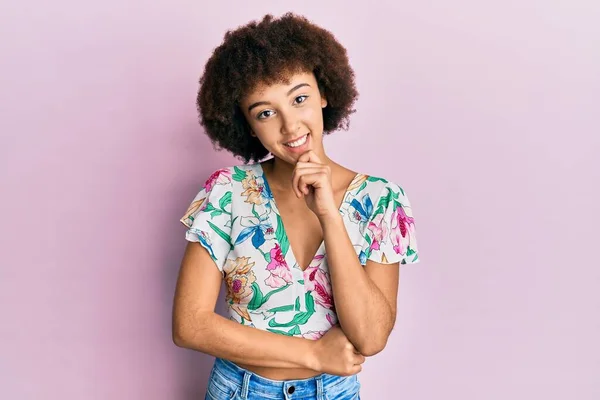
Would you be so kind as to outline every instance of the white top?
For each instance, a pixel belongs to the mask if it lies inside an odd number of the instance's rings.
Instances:
[[[320,246],[307,269],[302,271],[293,254],[276,204],[260,163],[223,168],[214,172],[194,199],[181,221],[187,227],[186,240],[198,242],[207,249],[225,280],[227,289],[226,301],[230,318],[242,324],[290,336],[318,339],[337,322],[324,241]],[[387,264],[399,262],[405,264],[419,262],[411,207],[403,188],[384,179],[358,173],[348,187],[339,211],[361,264],[365,265],[367,260]]]

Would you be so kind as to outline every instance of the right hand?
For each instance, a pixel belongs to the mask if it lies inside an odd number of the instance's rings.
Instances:
[[[362,369],[361,364],[365,362],[365,357],[357,351],[353,345],[348,339],[338,323],[336,324],[319,339],[315,343],[315,355],[317,362],[317,371],[340,376],[348,376],[358,374]]]

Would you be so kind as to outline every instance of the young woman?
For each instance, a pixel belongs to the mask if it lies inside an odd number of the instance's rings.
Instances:
[[[244,160],[244,164],[216,170],[197,194],[181,221],[187,226],[187,245],[179,275],[174,302],[173,335],[175,344],[217,357],[208,382],[207,399],[360,399],[358,375],[365,358],[383,350],[395,321],[400,264],[418,262],[411,208],[403,188],[384,179],[355,172],[328,158],[323,145],[323,136],[346,126],[358,93],[345,48],[327,31],[290,12],[277,19],[270,15],[227,33],[206,64],[197,101],[202,124],[213,143]],[[228,320],[213,312],[222,281],[227,289]]]

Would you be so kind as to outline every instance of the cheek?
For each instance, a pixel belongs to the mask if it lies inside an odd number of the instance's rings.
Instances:
[[[312,130],[319,130],[322,126],[323,122],[323,118],[321,109],[316,107],[307,107],[300,110],[298,116],[301,121],[308,127]]]
[[[276,144],[280,136],[277,124],[273,123],[267,123],[265,124],[261,124],[257,128],[251,127],[257,135],[256,140],[259,140],[266,149],[269,150]]]

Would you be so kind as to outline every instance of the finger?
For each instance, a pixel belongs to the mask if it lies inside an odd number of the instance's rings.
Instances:
[[[297,161],[304,162],[311,162],[322,163],[321,160],[313,150],[308,150],[308,151],[304,153],[299,157]]]
[[[295,166],[297,168],[316,167],[321,166],[319,167],[323,167],[326,164],[317,163],[315,162],[305,161],[307,162],[297,162]]]
[[[301,165],[297,164],[294,171],[298,170],[298,171],[302,170],[302,171],[307,169],[320,170],[326,172],[327,172],[328,168],[326,165],[319,164],[315,163],[302,163]]]
[[[354,364],[363,364],[365,362],[366,358],[361,354],[357,354],[354,359]]]
[[[304,192],[303,188],[300,183],[300,180],[304,175],[314,173],[317,169],[314,167],[308,168],[295,169],[293,173],[292,180],[292,187],[297,197],[301,198]]]
[[[317,177],[321,175],[322,167],[306,167],[308,168],[295,169],[293,174],[292,181],[292,187],[298,197],[301,197],[303,193],[307,194],[306,187],[307,185],[312,183]],[[309,176],[313,176],[313,178],[305,178],[301,182],[301,178]]]
[[[354,365],[350,370],[350,375],[355,375],[361,372],[362,370],[362,365]]]
[[[300,155],[297,160],[297,164],[299,162],[309,162],[310,160],[310,150]]]
[[[304,194],[308,194],[312,186],[313,189],[321,188],[328,186],[327,173],[322,171],[318,171],[318,172],[303,174],[299,179],[298,187]]]
[[[310,191],[309,186],[313,186],[318,182],[317,173],[310,173],[302,175],[301,175],[298,181],[298,186],[300,190],[304,195],[308,195]]]

